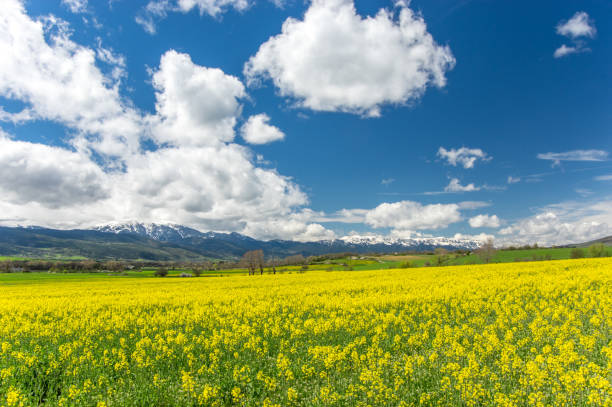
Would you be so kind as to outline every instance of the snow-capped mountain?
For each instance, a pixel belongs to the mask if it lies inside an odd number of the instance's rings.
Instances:
[[[338,238],[343,242],[350,245],[365,246],[379,245],[394,246],[402,246],[409,249],[412,248],[426,246],[438,247],[459,248],[473,250],[479,248],[483,243],[477,240],[460,239],[456,239],[444,237],[424,237],[402,238],[396,238],[387,236],[369,235],[351,235]]]
[[[203,252],[208,255],[239,256],[246,251],[260,248],[270,254],[281,256],[300,253],[306,255],[312,255],[343,251],[358,252],[387,252],[432,250],[438,247],[450,249],[460,249],[475,250],[482,244],[475,240],[462,240],[443,237],[430,237],[396,238],[386,236],[366,235],[353,235],[341,237],[336,239],[313,242],[301,242],[281,240],[261,241],[238,233],[202,232],[195,229],[175,224],[165,224],[129,222],[127,223],[117,223],[96,227],[96,231],[118,234],[134,234],[163,242],[168,242]]]
[[[160,241],[169,241],[171,242],[196,237],[200,237],[204,235],[202,232],[185,226],[174,224],[140,223],[138,222],[128,222],[124,223],[113,223],[96,227],[94,230],[105,232],[118,234],[125,233],[131,233],[146,237]]]
[[[126,222],[124,223],[113,223],[96,227],[94,230],[105,232],[118,234],[127,233],[136,234],[145,237],[164,242],[179,242],[187,240],[200,239],[216,239],[221,240],[252,241],[256,240],[246,236],[235,232],[229,233],[215,232],[211,231],[207,232],[202,232],[195,229],[180,225],[169,223],[165,224],[132,222]]]

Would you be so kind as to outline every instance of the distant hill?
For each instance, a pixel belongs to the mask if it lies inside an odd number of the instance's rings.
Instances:
[[[129,222],[125,223],[100,226],[95,230],[118,234],[135,234],[160,241],[173,243],[190,249],[211,257],[238,257],[248,250],[263,249],[266,256],[273,256],[284,257],[289,255],[300,254],[305,256],[339,252],[353,252],[358,253],[375,252],[386,253],[412,251],[426,251],[441,247],[452,250],[463,249],[473,250],[480,246],[480,242],[471,240],[460,240],[441,237],[404,239],[373,236],[346,236],[338,239],[313,242],[302,242],[282,240],[262,241],[237,233],[202,232],[181,225]]]
[[[0,255],[39,258],[48,258],[61,257],[66,258],[78,256],[95,259],[135,259],[168,261],[173,260],[194,260],[204,258],[201,254],[173,244],[160,242],[152,239],[132,234],[117,235],[91,230],[59,230],[40,228],[18,228],[0,227]]]
[[[249,250],[262,249],[267,257],[273,256],[282,257],[298,254],[306,256],[338,252],[348,252],[363,253],[372,252],[387,253],[413,251],[426,251],[441,247],[452,250],[461,249],[473,250],[479,247],[480,243],[472,240],[459,240],[440,237],[404,239],[368,236],[348,236],[337,239],[314,242],[302,242],[281,240],[261,241],[236,233],[203,232],[180,225],[130,222],[130,223],[104,225],[91,230],[61,230],[33,227],[0,227],[0,255],[43,258],[79,256],[96,259],[133,259],[156,260],[194,260],[206,258],[223,259],[236,259]]]
[[[608,236],[599,239],[587,242],[574,245],[575,247],[579,247],[582,248],[590,246],[594,244],[600,244],[600,243],[605,245],[612,246],[612,236]]]

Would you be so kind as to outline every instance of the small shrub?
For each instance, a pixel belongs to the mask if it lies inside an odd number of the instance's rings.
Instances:
[[[604,256],[606,251],[605,247],[602,243],[601,243],[590,245],[588,249],[589,257],[602,257]]]
[[[154,273],[155,276],[158,277],[164,277],[168,275],[168,270],[165,268],[158,268]]]
[[[400,263],[398,266],[398,268],[409,268],[413,267],[413,266],[412,262],[408,261],[407,261]]]
[[[571,250],[570,254],[570,258],[575,259],[583,258],[585,257],[585,253],[583,249],[577,248],[575,248]]]

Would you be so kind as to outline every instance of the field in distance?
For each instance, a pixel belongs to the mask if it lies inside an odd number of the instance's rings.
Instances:
[[[612,257],[612,247],[596,244],[583,248],[531,248],[494,250],[488,258],[477,252],[436,250],[436,252],[421,253],[368,255],[358,254],[332,254],[305,258],[301,256],[290,256],[288,262],[278,258],[265,260],[262,268],[264,273],[302,273],[310,271],[355,271],[432,266],[451,266],[490,263],[497,263],[554,260],[589,257]],[[94,274],[83,278],[89,278],[106,276],[136,278],[160,276],[159,269],[166,269],[163,275],[168,277],[189,276],[213,277],[248,274],[246,266],[239,261],[174,262],[120,261],[97,262],[79,258],[68,258],[53,260],[40,260],[22,257],[0,257],[0,281],[13,282],[56,278],[44,275],[39,272],[55,274],[58,278],[66,274]],[[69,279],[79,279],[74,276]]]
[[[19,284],[0,284],[0,403],[7,406],[60,405],[116,406],[149,405],[263,406],[456,405],[460,406],[605,405],[612,399],[612,258],[343,272],[313,271],[257,277],[135,279],[77,275],[49,275],[47,279],[21,280]]]

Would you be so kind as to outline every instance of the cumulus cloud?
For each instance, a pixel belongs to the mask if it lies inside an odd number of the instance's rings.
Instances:
[[[568,47],[565,43],[556,49],[553,55],[556,58],[560,58],[571,54],[589,51],[583,38],[591,39],[595,37],[596,33],[596,29],[593,21],[591,20],[586,12],[580,11],[582,12],[577,12],[568,21],[562,21],[557,25],[556,30],[557,34],[568,37],[572,40],[573,45]]]
[[[565,202],[543,208],[538,214],[518,221],[499,231],[501,236],[499,240],[505,245],[517,245],[538,243],[544,245],[559,245],[586,242],[612,234],[612,201],[605,200],[596,202]]]
[[[0,193],[5,201],[15,204],[25,204],[33,202],[52,208],[63,206],[72,206],[79,203],[94,201],[108,197],[108,191],[104,174],[101,169],[86,156],[80,153],[74,152],[61,148],[26,142],[12,140],[0,133],[0,168],[2,168],[2,177],[0,177]]]
[[[404,104],[418,99],[430,85],[442,87],[446,84],[445,73],[454,66],[455,60],[448,46],[439,46],[428,32],[425,22],[421,16],[414,13],[403,0],[396,3],[397,12],[381,8],[375,16],[364,18],[357,14],[352,0],[313,0],[302,20],[289,18],[283,23],[281,33],[268,39],[245,65],[244,72],[248,84],[256,84],[263,79],[271,79],[281,95],[293,99],[297,106],[318,111],[345,112],[368,116],[380,116],[381,106],[387,104]]]
[[[469,219],[469,225],[473,228],[482,228],[480,227],[496,228],[500,226],[500,221],[497,215],[480,214]]]
[[[537,155],[537,159],[548,160],[553,161],[552,167],[561,165],[561,161],[606,161],[608,157],[608,152],[601,150],[592,149],[590,150],[574,150],[565,152],[557,153],[550,152],[546,153],[541,153]]]
[[[247,143],[254,144],[264,144],[284,139],[285,135],[280,129],[269,124],[270,119],[266,113],[250,116],[241,128],[241,136]]]
[[[462,147],[458,149],[450,149],[448,150],[443,147],[440,147],[437,154],[441,158],[449,164],[453,166],[459,165],[466,169],[472,169],[477,160],[488,161],[492,159],[492,157],[488,156],[485,152],[477,148],[470,148]]]
[[[569,20],[560,22],[556,28],[556,32],[561,35],[573,38],[585,37],[592,38],[596,35],[596,29],[592,20],[591,20],[586,12],[581,11],[575,13]]]
[[[170,50],[162,56],[158,67],[152,71],[152,83],[156,98],[155,112],[145,115],[120,97],[119,84],[112,71],[105,73],[96,67],[99,62],[122,67],[121,59],[110,51],[106,53],[77,44],[69,38],[69,25],[52,17],[31,20],[20,1],[7,0],[0,9],[0,51],[7,57],[0,66],[0,96],[27,104],[20,118],[29,115],[39,120],[53,120],[66,127],[68,146],[56,146],[13,140],[2,133],[0,137],[0,167],[4,170],[0,182],[0,211],[3,215],[3,224],[25,224],[55,227],[87,227],[114,221],[170,222],[188,225],[203,230],[234,231],[252,234],[259,238],[289,237],[292,232],[300,240],[317,239],[333,233],[303,215],[309,199],[292,180],[273,169],[258,167],[252,150],[234,143],[235,127],[246,93],[242,81],[219,70],[194,64],[189,55]],[[147,138],[153,142],[153,149],[140,149],[140,141]],[[12,113],[2,111],[0,117],[19,122]]]
[[[313,213],[308,210],[293,213],[283,220],[275,219],[263,219],[257,222],[250,222],[244,232],[250,235],[259,236],[264,239],[274,239],[304,241],[313,241],[330,240],[336,238],[336,234],[318,223],[312,223]]]
[[[388,227],[401,230],[441,229],[461,220],[461,216],[458,204],[435,204],[423,205],[417,202],[411,201],[400,201],[393,203],[383,203],[365,214],[365,223],[375,228]]]
[[[142,9],[136,17],[136,22],[142,26],[149,34],[156,34],[156,20],[165,18],[169,12],[176,12],[187,13],[194,9],[198,9],[200,15],[206,14],[212,17],[216,17],[224,13],[229,9],[232,8],[238,11],[245,11],[252,3],[247,0],[152,0]]]
[[[472,183],[465,185],[461,185],[459,180],[456,178],[454,178],[450,180],[449,184],[445,187],[444,192],[454,193],[457,192],[469,192],[476,191],[480,190],[480,187],[477,187]]]
[[[234,137],[234,128],[237,118],[241,111],[240,99],[246,96],[244,87],[240,80],[223,72],[219,69],[200,66],[193,63],[189,55],[170,50],[162,56],[159,69],[153,73],[153,85],[156,90],[156,115],[148,118],[152,125],[152,133],[157,142],[178,145],[209,145],[219,142],[231,142]]]
[[[17,121],[28,118],[46,119],[66,125],[78,131],[80,136],[79,141],[73,143],[82,148],[90,148],[103,155],[121,156],[138,150],[141,125],[139,114],[120,98],[118,82],[104,75],[96,65],[96,51],[77,44],[70,39],[70,30],[67,23],[52,16],[42,17],[34,21],[27,15],[21,2],[14,0],[6,0],[0,10],[0,54],[4,57],[0,70],[0,96],[26,104],[26,109],[15,116],[6,112],[1,116],[6,120]]]

